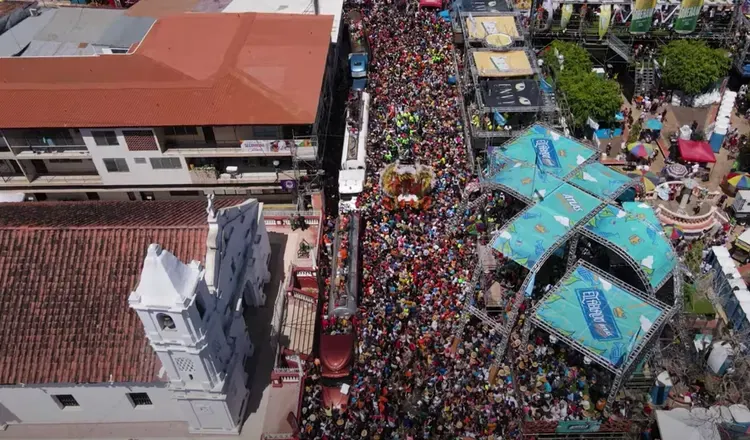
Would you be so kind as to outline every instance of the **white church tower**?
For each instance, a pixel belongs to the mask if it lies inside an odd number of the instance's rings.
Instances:
[[[129,299],[130,306],[136,311],[144,326],[152,347],[160,359],[169,381],[169,388],[180,406],[192,433],[237,434],[240,429],[249,393],[245,366],[254,349],[249,337],[243,316],[244,305],[259,306],[264,283],[269,279],[268,265],[270,247],[262,218],[262,205],[254,200],[215,212],[209,201],[208,232],[206,267],[195,261],[187,265],[157,244],[150,245],[144,263],[139,284]],[[257,298],[245,298],[248,289],[257,294]],[[261,257],[263,264],[256,264]]]

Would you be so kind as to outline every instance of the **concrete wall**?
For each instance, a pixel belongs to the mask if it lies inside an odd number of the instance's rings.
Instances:
[[[161,151],[161,145],[158,150],[142,151],[129,151],[121,129],[114,129],[118,139],[119,145],[107,146],[100,146],[96,144],[93,138],[91,129],[82,129],[81,131],[85,144],[90,152],[95,166],[102,178],[102,184],[107,185],[160,185],[164,184],[185,185],[192,183],[187,165],[184,158],[179,157],[182,167],[178,169],[154,169],[148,159],[154,157],[164,157]],[[129,172],[108,172],[103,162],[104,158],[118,158],[125,159],[128,165]],[[135,162],[135,158],[144,158],[146,162],[140,164]]]
[[[141,422],[168,421],[184,421],[185,418],[177,404],[172,399],[170,392],[163,383],[145,384],[120,384],[83,385],[39,386],[28,385],[24,387],[17,386],[0,388],[0,408],[5,407],[0,413],[0,426],[4,423],[13,424],[21,423],[28,424],[94,423]],[[80,406],[76,408],[61,408],[52,396],[58,394],[71,394]],[[127,395],[129,393],[147,393],[152,402],[151,406],[134,407]]]

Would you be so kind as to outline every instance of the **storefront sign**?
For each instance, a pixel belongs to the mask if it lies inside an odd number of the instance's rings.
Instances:
[[[635,34],[642,34],[648,32],[651,26],[654,12],[656,4],[656,0],[635,0],[630,27],[630,33]]]
[[[675,22],[674,29],[675,32],[681,34],[685,34],[693,32],[696,27],[698,18],[701,12],[703,5],[703,0],[682,0],[680,8]]]
[[[600,428],[601,422],[593,421],[559,421],[556,429],[556,433],[593,433],[598,432]]]
[[[599,36],[601,40],[607,32],[611,21],[612,15],[612,5],[603,5],[600,7],[599,26]]]

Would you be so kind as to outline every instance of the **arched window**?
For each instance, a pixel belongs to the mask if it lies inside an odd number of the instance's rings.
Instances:
[[[161,330],[175,330],[176,326],[173,320],[170,316],[166,314],[161,313],[157,315],[157,321]]]

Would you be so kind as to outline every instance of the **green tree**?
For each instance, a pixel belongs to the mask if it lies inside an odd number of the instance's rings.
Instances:
[[[731,66],[731,60],[728,53],[722,49],[714,49],[708,46],[705,42],[698,40],[677,39],[662,47],[658,60],[662,67],[662,84],[666,87],[681,91],[690,95],[701,93],[724,77]]]
[[[560,72],[560,66],[558,54],[563,56],[563,72],[567,74],[585,72],[590,72],[593,66],[589,53],[582,47],[573,43],[556,40],[554,40],[545,51],[542,56],[545,65],[548,66],[552,74],[557,77]]]
[[[557,91],[565,96],[570,111],[573,117],[572,123],[576,126],[583,126],[589,116],[605,127],[614,122],[614,115],[619,110],[622,103],[621,89],[617,81],[601,78],[592,72],[593,65],[589,53],[582,47],[573,43],[554,40],[542,55],[544,64],[555,81]],[[563,56],[563,64],[561,69],[558,54]]]
[[[614,80],[603,78],[590,71],[586,72],[568,73],[563,72],[558,82],[558,89],[564,94],[575,124],[580,127],[590,117],[605,127],[613,123],[615,118],[615,114],[619,111],[622,104],[622,95],[620,85]]]

